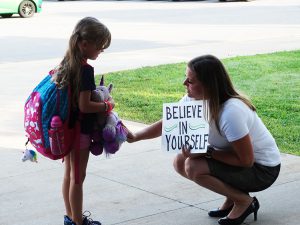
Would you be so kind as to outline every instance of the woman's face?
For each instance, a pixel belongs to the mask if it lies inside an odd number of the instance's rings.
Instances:
[[[186,77],[183,83],[186,87],[188,96],[197,100],[201,100],[204,99],[204,88],[200,81],[197,78],[195,73],[188,67],[186,69]]]

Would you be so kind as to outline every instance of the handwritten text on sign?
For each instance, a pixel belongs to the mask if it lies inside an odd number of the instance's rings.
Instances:
[[[190,101],[192,102],[176,103],[167,103],[163,104],[163,112],[162,135],[162,149],[169,152],[181,152],[183,145],[190,146],[192,153],[205,153],[208,145],[209,126],[207,122],[204,118],[203,109],[203,101]]]

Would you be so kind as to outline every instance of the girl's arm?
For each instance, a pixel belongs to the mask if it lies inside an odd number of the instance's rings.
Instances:
[[[102,102],[97,102],[91,101],[91,91],[87,90],[88,91],[81,91],[79,95],[79,110],[83,113],[90,113],[105,112],[106,110],[106,103]],[[107,101],[109,101],[112,107],[113,109],[114,107],[114,102],[112,98],[111,98]]]
[[[155,138],[161,136],[162,132],[162,120],[160,120],[147,127],[142,130],[135,133],[134,134],[129,131],[129,133],[127,137],[127,141],[130,143],[142,140]]]

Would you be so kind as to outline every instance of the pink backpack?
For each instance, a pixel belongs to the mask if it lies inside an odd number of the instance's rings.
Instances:
[[[74,146],[74,141],[80,139],[75,136],[79,135],[80,129],[78,121],[74,127],[69,129],[70,99],[71,93],[70,88],[58,89],[51,79],[53,72],[52,70],[34,89],[26,101],[24,109],[24,125],[27,137],[30,142],[38,152],[47,157],[54,160],[63,158],[66,155],[71,151],[73,147],[79,147],[79,143],[75,143],[76,146]],[[54,151],[54,147],[51,144],[51,133],[50,128],[51,119],[57,115],[62,121],[61,134],[64,135],[59,137],[61,142],[60,151]]]

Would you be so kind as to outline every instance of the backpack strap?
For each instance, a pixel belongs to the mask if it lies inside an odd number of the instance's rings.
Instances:
[[[74,166],[75,184],[79,184],[80,173],[79,169],[80,159],[80,123],[78,120],[75,125],[75,155]]]
[[[74,163],[74,168],[75,184],[79,184],[80,174],[79,166],[80,162],[80,120],[81,116],[79,112],[79,122],[78,120],[75,124],[75,132],[74,136],[75,140],[75,153],[74,158],[75,156]],[[57,94],[56,109],[57,114],[59,113],[60,101],[60,88],[59,90],[56,86],[57,90]],[[72,91],[70,87],[68,90],[68,95],[70,100],[72,95],[71,96]],[[52,70],[48,73],[52,76],[55,72],[55,70]],[[69,111],[70,113],[71,104],[70,102],[69,107]]]
[[[75,124],[75,153],[74,158],[75,156],[74,163],[74,168],[75,184],[79,184],[80,178],[80,169],[79,164],[80,166],[80,133],[81,121],[82,115],[80,111],[79,110],[78,118]],[[69,94],[71,97],[71,93],[72,91],[70,88],[69,90]]]
[[[74,168],[75,184],[79,184],[80,178],[80,170],[79,166],[80,162],[80,122],[81,116],[79,112],[79,121],[77,121],[75,122],[74,135],[75,142],[73,146],[74,146],[75,153],[74,158],[75,156],[74,163]],[[60,101],[60,89],[57,89],[57,103],[56,107],[57,113],[59,113]],[[72,95],[72,91],[70,87],[68,90],[68,95],[70,100]],[[71,109],[71,102],[68,107],[69,107],[69,113]]]
[[[59,114],[60,102],[60,89],[56,87],[57,91],[55,92],[57,93],[56,98],[56,114]]]

